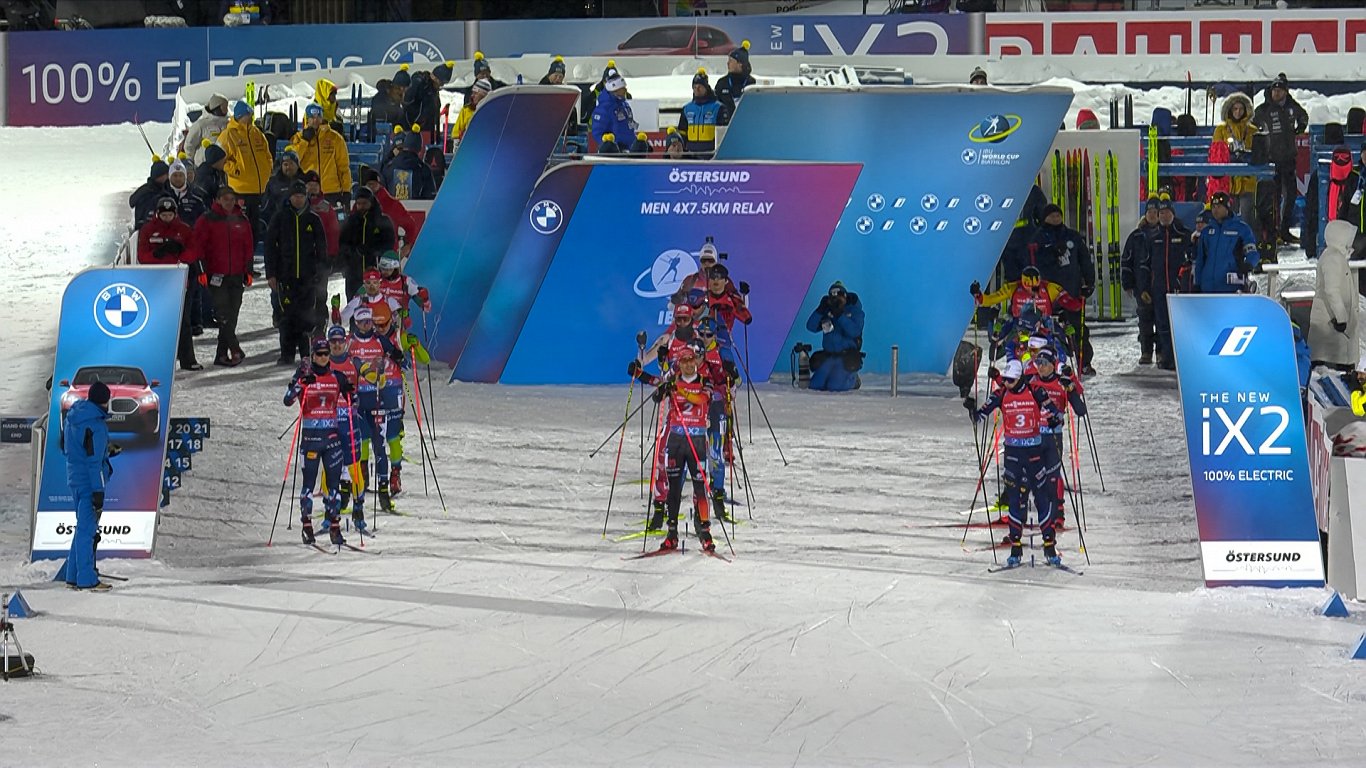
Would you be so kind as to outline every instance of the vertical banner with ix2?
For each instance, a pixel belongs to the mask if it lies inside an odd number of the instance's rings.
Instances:
[[[65,557],[70,549],[75,523],[74,498],[69,486],[61,436],[65,413],[76,402],[85,398],[94,382],[104,382],[111,391],[107,422],[111,442],[119,445],[123,452],[110,460],[114,472],[106,479],[104,511],[100,523],[99,557],[151,557],[154,547],[177,343],[187,272],[185,266],[161,267],[86,269],[70,281],[63,294],[43,467],[32,534],[31,558],[35,560]]]
[[[1168,297],[1206,586],[1323,586],[1324,568],[1320,551],[1292,332],[1286,311],[1274,301],[1257,295],[1198,295]]]

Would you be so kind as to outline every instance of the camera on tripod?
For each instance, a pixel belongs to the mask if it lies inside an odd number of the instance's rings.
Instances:
[[[32,675],[35,661],[33,656],[24,652],[15,635],[13,625],[10,620],[9,602],[11,597],[4,593],[0,598],[0,665],[0,679],[7,681],[12,677],[24,677]]]
[[[809,388],[811,373],[811,354],[814,347],[810,344],[799,342],[794,345],[790,355],[792,386],[799,388]]]

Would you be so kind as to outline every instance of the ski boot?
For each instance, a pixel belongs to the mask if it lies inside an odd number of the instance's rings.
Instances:
[[[301,534],[303,543],[307,545],[312,545],[316,543],[316,539],[311,522],[312,521],[304,521],[301,525]]]
[[[341,533],[339,520],[334,520],[330,518],[326,521],[331,524],[328,530],[330,537],[330,542],[335,546],[339,547],[346,543]]]
[[[1045,562],[1049,565],[1054,566],[1061,566],[1062,562],[1056,551],[1055,541],[1049,540],[1044,542],[1043,550]]]
[[[648,533],[656,533],[660,532],[664,529],[665,505],[663,502],[654,502],[650,519],[647,526]]]
[[[394,513],[394,509],[387,480],[382,478],[379,480],[378,495],[378,510],[390,513]]]
[[[699,529],[698,535],[702,548],[706,552],[715,552],[716,546],[714,541],[708,528]]]
[[[368,528],[362,508],[358,507],[351,512],[351,515],[353,524],[357,531],[363,534],[369,533]]]
[[[396,465],[391,467],[389,482],[389,490],[390,496],[395,497],[402,493],[401,476],[401,467]]]
[[[724,523],[735,524],[735,520],[728,514],[725,495],[723,491],[715,491],[712,496],[712,504],[716,519],[720,520]]]
[[[338,485],[339,497],[339,509],[344,510],[349,508],[351,499],[352,489],[350,479],[340,481]]]
[[[1006,560],[1006,566],[1011,568],[1020,566],[1022,562],[1023,550],[1022,544],[1018,538],[1013,538],[1010,553]]]
[[[329,536],[333,527],[333,522],[330,518],[325,517],[320,526],[317,532],[317,536]]]
[[[673,551],[679,548],[678,532],[676,527],[670,527],[667,532],[665,539],[661,544],[658,551]]]

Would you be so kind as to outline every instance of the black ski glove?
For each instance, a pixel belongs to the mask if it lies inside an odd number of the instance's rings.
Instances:
[[[739,381],[740,375],[737,366],[732,362],[725,359],[722,363],[722,368],[727,378],[729,383],[733,384]]]
[[[102,511],[104,500],[104,491],[94,491],[91,495],[91,501],[93,509],[98,516]]]
[[[637,378],[641,370],[641,366],[639,362],[633,359],[628,365],[627,372],[629,377]]]
[[[108,445],[108,457],[112,458],[119,455],[122,451],[122,447],[116,443],[110,442]]]
[[[662,345],[657,351],[657,358],[661,365],[665,364],[667,362],[669,354],[669,345]]]
[[[740,281],[738,285],[739,291],[742,295],[747,295],[750,291],[750,285],[744,281]]]
[[[965,409],[974,414],[977,409],[977,403],[975,397],[969,396],[964,398],[962,404]]]
[[[979,296],[982,294],[980,282],[978,281],[973,281],[970,286],[970,294],[975,297]]]
[[[304,140],[307,142],[313,141],[317,133],[316,129],[310,126],[303,129],[301,133]]]
[[[1047,423],[1050,428],[1057,429],[1063,425],[1063,420],[1060,414],[1054,413],[1050,413],[1047,418]]]
[[[396,347],[390,350],[387,354],[389,358],[397,364],[403,364],[406,359],[402,351]]]

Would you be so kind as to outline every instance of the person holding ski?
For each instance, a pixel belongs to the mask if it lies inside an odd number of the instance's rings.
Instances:
[[[1252,290],[1246,276],[1260,264],[1257,240],[1252,231],[1231,208],[1229,193],[1217,192],[1210,199],[1211,222],[1204,227],[1196,244],[1193,269],[1193,293],[1237,293]]]
[[[338,524],[340,502],[338,493],[344,459],[342,439],[338,431],[338,410],[342,401],[350,396],[353,389],[351,382],[343,375],[331,368],[329,343],[324,338],[313,342],[311,360],[304,362],[292,377],[283,400],[287,407],[299,402],[301,425],[299,441],[303,475],[300,499],[301,534],[304,544],[317,545],[312,523],[314,492],[321,464],[325,489],[323,499],[325,524],[331,543],[339,547],[345,543]]]
[[[1146,202],[1144,216],[1139,220],[1138,225],[1127,237],[1121,254],[1121,287],[1132,297],[1136,297],[1136,291],[1141,294],[1141,290],[1135,288],[1137,264],[1147,250],[1149,236],[1157,228],[1158,218],[1159,198],[1151,195]],[[1152,365],[1156,333],[1154,327],[1153,304],[1143,302],[1140,297],[1137,303],[1138,335],[1141,353],[1140,365]]]
[[[1183,270],[1188,270],[1195,243],[1190,233],[1175,216],[1173,205],[1168,198],[1160,202],[1157,227],[1149,233],[1145,250],[1139,258],[1135,281],[1139,305],[1151,307],[1157,339],[1158,365],[1162,370],[1175,370],[1167,296],[1181,292]]]
[[[694,347],[686,346],[677,353],[677,374],[665,377],[655,395],[663,404],[667,436],[664,447],[667,464],[667,532],[659,551],[678,549],[678,514],[680,508],[684,470],[692,476],[694,515],[694,523],[703,551],[714,552],[715,545],[710,532],[706,467],[699,458],[707,453],[707,427],[709,406],[711,399],[710,385],[700,372],[700,359]]]
[[[1062,422],[1060,414],[1051,402],[1047,391],[1025,375],[1021,361],[1011,360],[1001,370],[1001,385],[991,395],[986,404],[973,411],[973,420],[982,424],[998,408],[1002,413],[1003,474],[1010,515],[1009,530],[1011,550],[1006,562],[1007,567],[1018,567],[1023,560],[1022,536],[1026,515],[1023,503],[1024,493],[1032,494],[1035,500],[1039,528],[1043,538],[1045,561],[1051,565],[1062,565],[1056,550],[1055,522],[1056,502],[1060,495],[1060,465],[1050,440],[1047,445],[1040,427],[1058,428]]]

